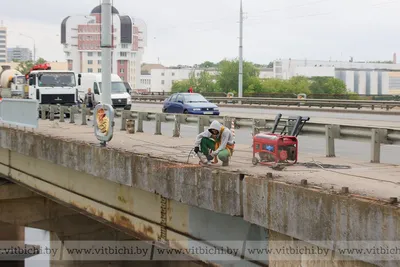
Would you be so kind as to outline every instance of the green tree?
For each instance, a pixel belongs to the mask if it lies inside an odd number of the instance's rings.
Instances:
[[[196,79],[196,85],[194,89],[195,92],[203,93],[206,92],[218,92],[219,90],[219,88],[216,82],[216,77],[207,72],[201,72],[199,77],[200,78]]]
[[[23,74],[24,74],[28,73],[33,66],[34,65],[32,61],[23,61],[25,62],[20,62],[18,66],[17,65],[16,70],[22,73]]]
[[[171,91],[172,93],[183,92],[187,92],[187,91],[190,87],[191,86],[189,80],[183,80],[181,81],[174,81],[172,85]]]
[[[298,77],[292,77],[288,82],[288,86],[290,93],[299,94],[311,94],[310,85],[311,84],[308,78],[306,77],[300,76],[296,76]]]
[[[219,73],[217,78],[218,84],[222,92],[228,93],[229,92],[235,92],[236,96],[238,92],[238,86],[239,64],[238,60],[227,61],[229,60],[224,60],[219,63],[218,69]],[[259,77],[259,69],[255,67],[252,63],[244,61],[243,66],[243,86],[244,90],[249,87],[253,77]]]
[[[40,58],[36,61],[35,65],[38,64],[43,64],[47,62],[45,59],[41,58]]]
[[[320,95],[321,95],[322,98],[324,95],[345,95],[349,93],[349,92],[346,88],[346,84],[341,80],[336,78],[330,77],[313,77],[312,79],[311,77],[312,84],[311,82],[310,88],[311,94]]]
[[[216,82],[216,78],[214,76],[207,72],[200,72],[199,76],[197,77],[196,78],[196,74],[193,70],[189,75],[189,80],[177,81],[173,83],[171,91],[174,92],[185,92],[191,87],[192,87],[194,92],[200,93],[209,92],[218,92],[219,90],[218,86]]]
[[[202,63],[198,66],[201,68],[212,68],[217,66],[217,64],[210,61],[206,61]]]
[[[23,74],[24,74],[28,73],[33,66],[39,64],[43,64],[47,62],[45,59],[41,58],[39,58],[35,63],[32,61],[28,61],[20,62],[20,64],[15,69]]]
[[[259,77],[250,77],[248,83],[248,87],[243,91],[248,94],[252,94],[261,93],[263,89],[261,79],[257,78]]]

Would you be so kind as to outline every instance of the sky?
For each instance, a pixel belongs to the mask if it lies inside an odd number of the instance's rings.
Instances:
[[[400,10],[400,0],[282,0],[278,1],[264,0],[243,0],[243,8],[245,15],[243,30],[243,49],[244,59],[260,64],[267,64],[271,61],[281,58],[319,60],[349,60],[352,55],[356,61],[391,60],[394,52],[400,53],[400,34],[398,34],[398,10]],[[147,23],[148,41],[144,54],[144,63],[160,63],[167,66],[199,64],[207,60],[217,62],[225,58],[230,59],[237,58],[239,53],[239,14],[240,0],[203,0],[199,1],[189,0],[113,0],[121,15],[128,15],[142,19]],[[70,15],[87,15],[101,0],[15,0],[3,2],[0,11],[0,19],[9,30],[8,47],[18,46],[33,48],[33,38],[36,44],[36,58],[42,57],[49,61],[65,61],[60,38],[61,20]]]

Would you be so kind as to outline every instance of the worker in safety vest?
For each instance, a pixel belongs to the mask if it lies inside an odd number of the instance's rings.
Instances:
[[[230,130],[222,125],[217,121],[213,121],[210,126],[207,130],[199,134],[196,138],[194,152],[198,155],[200,159],[202,158],[200,152],[207,158],[207,164],[211,164],[211,162],[214,158],[214,164],[218,162],[218,158],[223,162],[222,166],[229,166],[229,158],[233,155],[234,145],[235,143],[233,139],[233,136]]]

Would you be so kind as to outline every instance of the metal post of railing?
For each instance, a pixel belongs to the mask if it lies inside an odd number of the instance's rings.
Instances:
[[[137,115],[138,123],[137,128],[137,132],[140,133],[144,132],[143,129],[143,121],[145,117],[146,115],[147,117],[147,113],[139,112]]]
[[[173,137],[180,137],[180,128],[181,118],[182,120],[181,115],[175,115],[174,118],[174,122]]]
[[[82,107],[82,111],[81,116],[82,114],[82,120],[81,125],[87,125],[86,111],[87,109],[86,107]]]
[[[65,120],[64,119],[65,107],[63,106],[61,106],[59,107],[60,111],[60,117],[59,122],[64,122]]]
[[[49,119],[50,121],[54,121],[55,113],[55,107],[52,105],[50,105],[49,114]]]
[[[75,113],[76,107],[73,106],[69,108],[70,116],[70,123],[73,124],[75,123]]]
[[[41,118],[42,120],[46,120],[46,116],[47,108],[45,105],[42,105],[41,108]]]
[[[224,125],[225,127],[229,127],[230,129],[232,119],[228,116],[224,116]]]
[[[199,116],[198,119],[198,133],[202,133],[204,131],[204,127],[207,127],[209,123],[209,116]]]
[[[158,113],[156,115],[156,124],[155,135],[162,135],[161,130],[162,114]]]
[[[371,129],[372,133],[371,138],[371,163],[380,163],[380,159],[381,143],[381,132],[377,129]]]
[[[130,115],[130,112],[131,111],[124,111],[126,110],[122,111],[121,116],[121,126],[120,130],[123,131],[127,130],[126,129],[127,118],[128,119],[130,119],[130,116],[129,117],[127,113],[129,112]]]
[[[325,125],[325,129],[326,147],[326,157],[335,157],[335,143],[334,136],[333,132],[332,125]]]
[[[266,127],[266,123],[265,119],[264,121],[260,119],[253,119],[252,122],[252,136],[254,136],[254,135],[259,133],[259,128]]]

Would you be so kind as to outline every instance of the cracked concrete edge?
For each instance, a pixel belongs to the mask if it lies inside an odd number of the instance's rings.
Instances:
[[[85,142],[80,142],[59,137],[50,136],[11,128],[0,127],[0,146],[17,153],[53,163],[111,181],[128,186],[132,186],[145,191],[152,192],[185,204],[235,216],[242,216],[240,174],[221,170],[217,171],[197,165],[169,161],[164,159],[154,158],[144,155],[113,148],[104,148]]]
[[[355,196],[342,194],[333,194],[308,187],[304,187],[261,178],[246,176],[244,180],[244,197],[243,201],[244,207],[244,220],[256,224],[299,240],[303,240],[315,245],[332,249],[336,248],[348,248],[348,241],[380,241],[384,242],[400,240],[400,209],[398,205],[383,204],[382,202],[371,199],[362,199]]]

